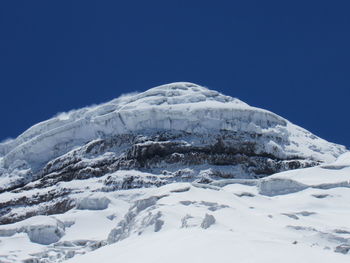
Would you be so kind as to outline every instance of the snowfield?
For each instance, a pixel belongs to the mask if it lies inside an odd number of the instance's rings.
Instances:
[[[1,241],[0,246],[2,262],[12,262],[29,258],[33,255],[54,262],[73,257],[69,262],[169,262],[211,262],[216,259],[222,262],[278,262],[349,262],[350,240],[350,189],[350,158],[342,161],[343,168],[330,170],[321,166],[285,172],[257,180],[251,185],[242,180],[230,181],[223,187],[185,183],[175,183],[156,188],[132,189],[102,194],[94,194],[94,189],[98,188],[98,182],[89,182],[91,192],[85,191],[76,195],[82,205],[63,214],[46,217],[35,217],[13,224],[0,226]],[[56,222],[61,222],[63,234],[59,241],[52,239],[50,246],[31,239],[28,232],[22,228],[31,229],[37,225],[47,226],[42,238],[51,235],[50,225],[58,226]],[[279,193],[271,182],[270,192],[261,191],[261,181],[273,182],[277,179],[284,181],[287,188],[291,182],[303,184],[303,188],[286,193]],[[281,182],[275,187],[280,188]]]
[[[350,262],[350,154],[345,147],[328,142],[268,111],[252,107],[239,100],[191,83],[180,82],[156,87],[145,92],[126,95],[107,103],[64,113],[30,128],[17,138],[0,144],[0,262],[51,263],[56,262],[85,263],[94,262],[153,263],[204,262],[241,262],[245,263],[298,262],[313,263]]]

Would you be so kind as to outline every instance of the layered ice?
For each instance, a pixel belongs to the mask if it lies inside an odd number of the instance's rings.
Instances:
[[[60,114],[51,119],[33,126],[17,138],[0,144],[0,240],[0,262],[61,262],[71,258],[72,262],[193,262],[233,262],[345,262],[349,262],[350,227],[349,222],[350,156],[345,147],[327,142],[271,112],[252,107],[239,100],[191,83],[180,82],[156,87],[145,92],[126,95],[106,103]],[[153,168],[134,165],[117,166],[121,163],[146,160],[148,156],[154,157]],[[261,179],[252,169],[261,169],[260,175],[275,174]],[[192,153],[200,156],[188,163]],[[247,163],[246,171],[239,165]],[[296,169],[315,165],[307,169]]]
[[[123,96],[106,103],[60,114],[53,118],[35,125],[13,140],[0,144],[0,166],[3,174],[10,173],[19,168],[23,169],[27,167],[35,171],[54,158],[67,152],[75,147],[80,146],[91,140],[115,135],[132,133],[141,134],[154,131],[184,131],[189,133],[212,134],[222,131],[245,132],[275,136],[279,136],[283,144],[274,141],[266,142],[272,152],[275,148],[279,148],[288,155],[293,155],[325,162],[333,161],[337,156],[346,151],[344,147],[330,143],[291,123],[279,116],[268,111],[250,106],[239,100],[195,84],[183,82],[179,82],[156,87],[144,92]]]

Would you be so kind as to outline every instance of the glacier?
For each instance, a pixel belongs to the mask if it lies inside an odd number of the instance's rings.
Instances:
[[[350,155],[346,147],[323,140],[310,132],[269,111],[251,106],[237,99],[189,82],[176,82],[149,89],[144,92],[126,94],[109,102],[63,113],[33,126],[14,139],[0,143],[0,262],[73,262],[164,262],[194,261],[247,262],[348,262],[350,249],[349,201],[350,193]]]
[[[48,162],[74,151],[76,155],[78,150],[97,140],[120,140],[112,145],[108,151],[115,159],[127,147],[141,148],[141,151],[148,151],[146,143],[151,144],[149,148],[156,148],[156,140],[160,148],[167,141],[176,139],[178,149],[183,141],[183,147],[179,154],[197,151],[198,154],[217,151],[218,155],[224,152],[237,153],[235,157],[231,154],[230,158],[237,158],[237,154],[242,153],[246,156],[257,156],[256,161],[260,168],[258,172],[251,171],[246,167],[235,166],[236,174],[252,175],[257,174],[267,175],[285,169],[312,166],[318,163],[334,161],[338,156],[346,151],[345,147],[328,142],[293,124],[281,117],[269,111],[253,107],[235,98],[227,96],[192,83],[180,82],[156,87],[141,93],[125,95],[106,103],[69,112],[60,114],[53,118],[35,125],[13,140],[9,140],[0,144],[0,182],[13,189],[43,177],[43,171]],[[261,157],[271,157],[279,161],[271,165],[261,165]],[[179,149],[166,155],[174,154],[172,159],[192,157],[177,155]],[[196,163],[217,162],[213,159]],[[243,161],[237,160],[222,163],[238,163]],[[128,140],[133,142],[126,146]],[[281,165],[285,168],[275,168]],[[6,190],[1,186],[0,191]],[[164,137],[161,143],[160,137]]]
[[[100,210],[93,207],[75,208],[63,213],[50,216],[35,216],[16,223],[0,225],[0,259],[4,262],[34,262],[61,262],[65,261],[74,263],[103,261],[108,262],[120,261],[125,262],[174,262],[196,260],[209,263],[215,258],[223,262],[232,262],[233,259],[242,262],[269,262],[273,260],[285,262],[348,262],[350,247],[349,203],[350,193],[350,159],[341,156],[342,164],[349,164],[341,169],[330,169],[319,166],[283,172],[247,183],[240,179],[218,186],[215,182],[208,184],[216,187],[203,187],[194,183],[174,183],[156,187],[103,192],[103,181],[96,177],[86,182],[67,182],[59,187],[69,188],[73,190],[72,195],[76,200],[96,199],[109,200],[108,205],[99,206]],[[32,240],[27,230],[36,228],[46,229],[42,239]],[[57,224],[60,229],[59,235],[51,239],[45,238]],[[289,189],[292,184],[302,184],[304,187],[287,191],[279,191],[285,187]],[[269,190],[262,190],[261,185],[263,181],[271,182]],[[140,171],[118,171],[119,174],[126,173],[140,175]],[[322,187],[323,182],[329,186]],[[49,246],[42,242],[50,242]],[[21,193],[8,193],[12,195]]]
[[[334,161],[339,154],[345,151],[343,147],[328,143],[307,131],[268,111],[253,107],[239,100],[191,83],[173,83],[150,89],[142,93],[123,96],[107,103],[61,114],[56,117],[33,126],[15,139],[0,144],[1,164],[3,168],[12,170],[16,167],[14,161],[22,160],[35,169],[52,159],[80,145],[97,138],[134,132],[145,133],[149,130],[175,130],[193,133],[200,133],[207,134],[223,130],[274,135],[278,134],[280,140],[284,142],[278,154],[285,155],[293,155],[312,158],[323,161]],[[271,140],[266,147],[266,152],[272,152],[274,147],[280,147],[280,143]]]

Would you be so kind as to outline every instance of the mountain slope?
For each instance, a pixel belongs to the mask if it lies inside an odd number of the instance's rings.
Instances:
[[[114,258],[114,248],[126,256],[119,259],[123,262],[134,262],[126,255],[139,247],[133,247],[131,241],[145,247],[144,253],[155,248],[146,243],[172,239],[177,240],[174,245],[178,246],[182,239],[189,239],[188,244],[213,235],[216,242],[225,248],[231,239],[236,243],[240,239],[244,245],[236,246],[236,253],[249,244],[254,244],[264,250],[271,246],[278,246],[296,260],[301,253],[310,253],[312,259],[319,258],[318,253],[331,260],[343,260],[343,256],[332,251],[347,253],[350,229],[343,213],[348,207],[349,156],[345,147],[328,142],[268,111],[250,106],[239,100],[191,83],[180,82],[159,86],[141,93],[129,94],[103,104],[60,114],[53,118],[33,126],[15,139],[0,144],[0,252],[0,262],[14,262],[26,259],[30,262],[58,262],[82,254],[104,247],[96,252],[96,258],[105,252]],[[144,258],[150,262],[159,262],[150,254]],[[202,257],[209,258],[215,255],[209,249]],[[168,252],[165,248],[158,259],[164,259]],[[81,259],[97,261],[92,252],[91,259]],[[266,253],[261,262],[270,258]],[[301,246],[295,246],[294,241],[301,242]],[[176,236],[175,230],[183,233]],[[230,259],[225,255],[223,261]],[[21,244],[21,249],[14,248]]]
[[[252,107],[239,100],[191,83],[175,83],[157,87],[142,93],[123,96],[107,103],[61,114],[56,117],[33,126],[16,139],[0,144],[0,192],[12,191],[29,194],[21,194],[15,199],[2,198],[0,202],[0,223],[12,223],[29,217],[35,214],[51,214],[62,213],[76,206],[75,201],[69,198],[70,189],[51,189],[56,183],[100,177],[121,170],[134,169],[153,174],[149,180],[127,176],[116,181],[113,176],[105,182],[106,187],[114,190],[148,186],[157,186],[173,182],[199,182],[206,183],[225,178],[260,178],[280,171],[313,166],[333,160],[340,154],[346,151],[345,147],[324,141],[307,131],[268,111]],[[30,194],[33,189],[45,189],[39,193]]]
[[[344,150],[340,147],[326,142],[306,131],[292,124],[286,120],[268,111],[252,107],[236,99],[191,83],[174,83],[151,89],[142,93],[123,96],[104,104],[67,113],[63,113],[52,119],[33,126],[14,140],[8,141],[0,145],[0,152],[2,156],[2,164],[4,168],[10,168],[14,161],[19,159],[28,162],[31,168],[37,169],[48,161],[62,154],[75,147],[97,138],[122,134],[139,133],[143,134],[148,132],[161,131],[178,131],[190,133],[208,134],[214,131],[244,132],[251,134],[271,135],[269,139],[275,143],[267,145],[272,149],[266,147],[258,150],[274,154],[282,158],[289,156],[307,157],[323,161],[331,161]],[[273,141],[274,137],[278,138],[281,141]]]
[[[350,247],[349,201],[350,195],[350,155],[345,155],[341,164],[337,162],[327,165],[279,173],[262,179],[252,180],[239,180],[231,179],[218,181],[207,184],[185,183],[175,183],[155,188],[133,189],[99,193],[103,183],[96,179],[85,183],[69,182],[64,185],[73,189],[85,189],[72,194],[78,204],[75,208],[63,214],[50,217],[36,216],[18,223],[0,226],[0,249],[3,262],[14,262],[26,259],[38,259],[42,262],[57,262],[72,258],[71,263],[104,261],[105,262],[166,262],[192,261],[211,262],[215,259],[221,262],[269,262],[273,261],[292,262],[348,262]],[[140,171],[124,171],[114,175],[118,177],[122,172],[140,176]],[[40,228],[41,235],[35,235]]]

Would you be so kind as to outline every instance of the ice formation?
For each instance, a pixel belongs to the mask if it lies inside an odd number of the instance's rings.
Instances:
[[[345,151],[343,147],[329,143],[275,114],[268,111],[250,106],[239,100],[195,84],[179,82],[156,87],[142,93],[126,95],[106,103],[61,114],[51,119],[35,125],[13,140],[0,144],[0,155],[2,159],[2,168],[11,170],[26,165],[36,169],[52,159],[76,147],[94,139],[120,134],[135,133],[142,134],[158,130],[177,131],[208,134],[214,132],[226,131],[276,135],[276,133],[283,144],[272,140],[265,143],[272,149],[265,149],[272,152],[274,148],[282,147],[280,154],[308,157],[323,161],[334,161],[337,156]]]
[[[106,103],[60,114],[53,118],[35,125],[16,138],[0,144],[0,262],[32,262],[49,263],[66,261],[71,263],[90,262],[214,262],[349,262],[350,244],[349,206],[350,190],[350,155],[345,147],[324,140],[271,112],[250,106],[239,100],[191,83],[180,82],[160,86],[143,92],[125,95]]]

